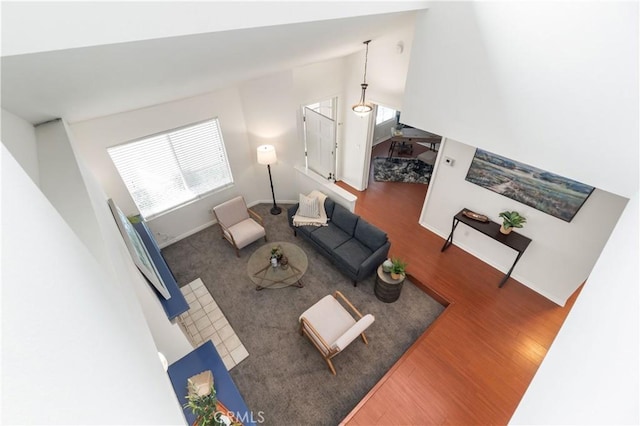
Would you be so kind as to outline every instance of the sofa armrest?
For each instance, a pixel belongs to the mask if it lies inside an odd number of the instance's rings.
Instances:
[[[380,247],[374,252],[363,262],[358,271],[358,281],[363,279],[370,275],[381,264],[387,259],[390,248],[390,242],[388,241]]]

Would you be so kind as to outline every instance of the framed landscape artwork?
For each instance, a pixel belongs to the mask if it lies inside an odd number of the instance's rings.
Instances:
[[[108,204],[127,248],[135,264],[147,279],[165,299],[170,299],[171,295],[155,266],[145,246],[138,233],[127,217],[118,207],[112,199],[108,199]]]
[[[480,149],[476,149],[471,165],[467,173],[466,180],[563,220],[570,222],[595,188],[578,182]]]

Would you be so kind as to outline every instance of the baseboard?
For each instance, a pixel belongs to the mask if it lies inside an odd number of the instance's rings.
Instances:
[[[190,230],[182,234],[172,238],[166,240],[161,243],[158,243],[159,248],[162,249],[172,244],[190,236],[217,223],[217,222],[213,220]]]
[[[554,296],[541,289],[534,283],[513,272],[510,277],[551,301],[560,306],[564,306],[567,300],[559,300]],[[454,245],[477,258],[492,267],[505,274],[511,266],[511,265],[506,266],[497,264],[491,260],[483,256],[478,252],[469,246],[455,242]],[[427,224],[422,221],[418,221],[420,225],[439,236],[445,240],[448,238],[450,231],[443,233],[442,231]],[[514,257],[516,254],[514,251]]]
[[[166,240],[161,243],[159,241],[158,244],[159,248],[162,249],[168,246],[192,235],[211,226],[215,225],[218,221],[213,220],[206,223],[175,237]],[[254,206],[260,204],[272,204],[274,200],[258,200],[246,205],[250,208]],[[276,204],[294,204],[298,203],[298,200],[278,200]],[[283,208],[283,213],[287,214],[286,213]]]

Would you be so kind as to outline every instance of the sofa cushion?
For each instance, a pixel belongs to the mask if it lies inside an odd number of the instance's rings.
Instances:
[[[339,246],[334,251],[336,257],[340,259],[342,263],[348,267],[353,273],[357,273],[362,263],[374,252],[354,238],[352,238]]]
[[[354,234],[354,237],[373,251],[377,250],[380,247],[387,241],[387,234],[376,227],[370,224],[361,218],[360,218],[357,223]]]
[[[310,238],[317,243],[327,251],[332,251],[352,237],[334,225],[328,225],[330,226],[317,228],[309,234]]]
[[[331,220],[333,224],[337,226],[345,232],[350,236],[353,236],[355,227],[359,217],[337,203],[334,208],[333,213]]]

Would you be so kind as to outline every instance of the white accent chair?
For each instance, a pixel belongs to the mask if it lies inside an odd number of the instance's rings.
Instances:
[[[331,372],[336,376],[336,371],[331,360],[360,335],[365,344],[368,344],[364,331],[375,321],[374,315],[368,314],[363,316],[341,292],[337,291],[332,295],[327,295],[304,312],[299,318],[301,335],[306,335],[322,355],[328,365]],[[358,317],[357,321],[339,301],[339,297],[354,313]]]
[[[262,218],[252,210],[248,208],[242,196],[238,196],[215,207],[212,210],[217,221],[221,229],[222,238],[226,239],[234,246],[237,256],[240,257],[239,250],[253,242],[263,237],[267,242],[267,238]]]

